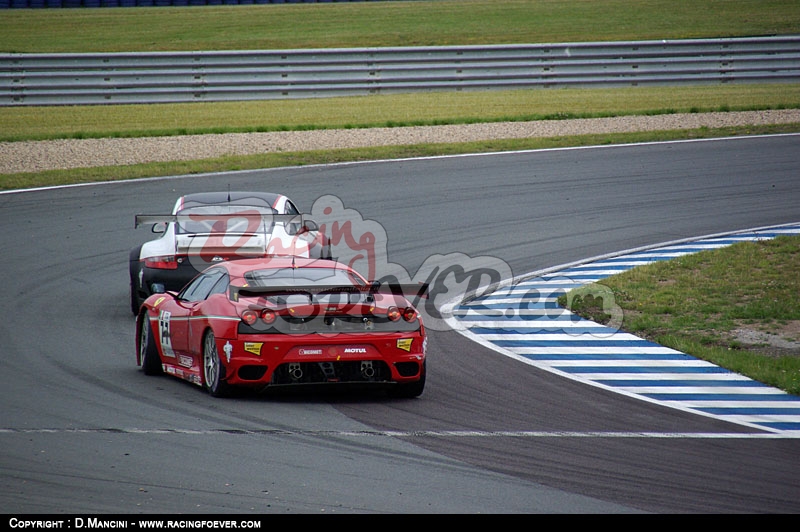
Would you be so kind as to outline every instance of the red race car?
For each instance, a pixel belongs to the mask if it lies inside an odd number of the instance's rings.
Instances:
[[[204,270],[179,292],[166,292],[149,296],[142,305],[136,324],[137,362],[147,375],[170,374],[204,387],[213,396],[225,396],[238,386],[262,390],[268,387],[339,384],[384,386],[395,397],[416,397],[422,394],[426,378],[426,332],[419,313],[410,300],[426,296],[427,285],[404,285],[369,282],[350,267],[332,260],[294,257],[273,257],[221,262]]]

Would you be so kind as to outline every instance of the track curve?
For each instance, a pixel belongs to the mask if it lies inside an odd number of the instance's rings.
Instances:
[[[7,512],[455,513],[792,512],[800,511],[798,440],[748,437],[754,429],[639,401],[559,377],[501,356],[449,330],[431,334],[428,387],[419,400],[399,401],[377,396],[247,396],[228,401],[214,400],[193,386],[166,378],[146,378],[134,365],[133,320],[127,305],[127,252],[148,235],[133,229],[134,213],[168,209],[176,196],[189,192],[230,188],[284,191],[306,208],[333,190],[344,205],[386,229],[388,258],[413,273],[437,252],[495,257],[518,274],[620,250],[701,235],[797,221],[800,202],[800,136],[789,135],[379,162],[194,176],[0,194],[0,249],[8,250],[0,269],[6,293],[0,316],[4,408],[0,431],[3,452],[0,497]]]
[[[656,246],[624,251],[527,274],[467,297],[454,300],[448,313],[448,325],[465,336],[501,354],[560,376],[648,401],[756,428],[753,437],[767,436],[761,431],[768,431],[779,437],[800,438],[800,398],[710,363],[619,330],[623,321],[622,309],[615,304],[612,293],[602,291],[602,284],[595,289],[595,295],[604,299],[604,307],[613,316],[605,326],[581,318],[559,307],[557,301],[560,295],[639,266],[672,259],[702,251],[722,248],[739,242],[767,240],[783,235],[800,235],[800,222],[664,243]]]

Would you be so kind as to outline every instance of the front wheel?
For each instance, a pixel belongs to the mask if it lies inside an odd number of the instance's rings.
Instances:
[[[215,337],[212,331],[207,331],[203,340],[203,365],[204,387],[213,397],[223,397],[229,395],[231,391],[231,387],[225,381],[225,369],[219,357]]]

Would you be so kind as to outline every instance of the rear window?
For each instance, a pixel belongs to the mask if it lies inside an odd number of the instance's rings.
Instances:
[[[176,223],[176,233],[181,234],[226,233],[241,233],[268,232],[272,224],[269,216],[277,214],[276,210],[271,208],[236,205],[212,205],[185,209],[179,212],[178,216],[189,215],[193,218],[189,220],[181,219]],[[214,215],[242,215],[233,217],[219,218]]]

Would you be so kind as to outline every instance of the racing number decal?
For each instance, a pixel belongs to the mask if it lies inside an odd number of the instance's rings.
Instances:
[[[170,323],[171,313],[168,311],[161,311],[159,314],[159,339],[162,349],[163,356],[175,358],[175,353],[172,348],[171,342]]]

